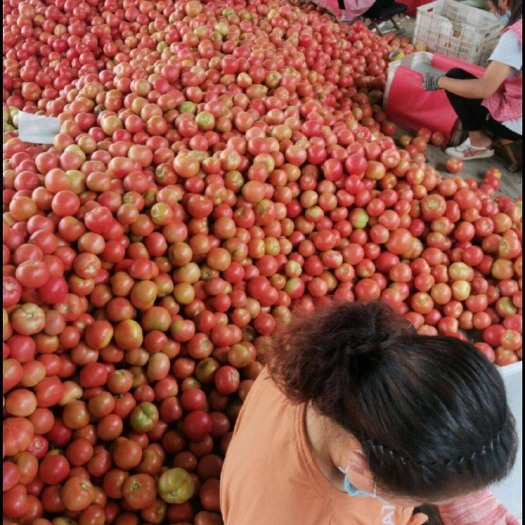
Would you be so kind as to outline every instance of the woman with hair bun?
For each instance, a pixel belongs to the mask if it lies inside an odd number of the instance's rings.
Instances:
[[[238,417],[221,476],[221,507],[225,525],[419,525],[427,522],[427,515],[413,510],[422,504],[437,506],[444,525],[515,525],[519,524],[485,488],[506,476],[514,463],[518,443],[513,418],[508,407],[504,385],[496,368],[472,345],[452,337],[418,335],[406,319],[382,303],[333,303],[308,316],[296,314],[290,326],[276,334],[267,364],[251,388]]]

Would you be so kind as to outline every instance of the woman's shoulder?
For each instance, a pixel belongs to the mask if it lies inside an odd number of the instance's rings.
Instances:
[[[521,54],[521,42],[516,33],[511,30],[504,32],[501,36],[497,45],[497,48],[504,48],[510,50],[518,50]]]
[[[503,32],[499,40],[500,42],[502,41],[517,42],[521,47],[521,39],[516,31],[512,30],[513,25],[512,27],[511,25],[507,30]]]
[[[490,58],[491,61],[496,61],[510,66],[519,71],[522,66],[522,50],[521,43],[514,32],[510,31],[506,31],[501,37]]]
[[[515,36],[518,40],[521,46],[522,36],[522,18],[519,18],[518,20],[509,26],[505,28],[503,33],[504,35],[508,33]]]

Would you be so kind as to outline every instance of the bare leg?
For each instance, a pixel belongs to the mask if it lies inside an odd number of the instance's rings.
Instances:
[[[488,148],[491,146],[492,142],[491,138],[482,131],[469,131],[468,133],[470,140],[471,144],[476,147],[481,147]]]

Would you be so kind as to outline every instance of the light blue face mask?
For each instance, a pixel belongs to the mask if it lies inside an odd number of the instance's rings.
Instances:
[[[509,10],[507,10],[507,11],[504,15],[496,14],[496,16],[499,22],[504,26],[506,26],[510,19],[511,14]]]
[[[350,497],[355,497],[355,496],[371,498],[377,499],[381,501],[386,502],[386,500],[380,497],[376,493],[376,484],[374,484],[374,491],[375,492],[371,493],[357,489],[350,481],[346,472],[346,471],[339,467],[339,470],[345,474],[344,481],[344,486],[345,490]]]

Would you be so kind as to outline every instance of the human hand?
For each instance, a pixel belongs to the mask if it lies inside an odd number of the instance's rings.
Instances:
[[[445,525],[519,525],[518,520],[501,504],[496,499],[489,490],[485,490],[463,497],[459,498],[447,504],[439,506],[441,517]]]
[[[438,85],[438,81],[443,75],[439,73],[432,73],[428,72],[424,74],[423,81],[424,89],[427,91],[434,91],[440,89]]]
[[[428,516],[425,514],[421,513],[417,513],[417,514],[412,515],[407,525],[422,525],[428,522]]]

